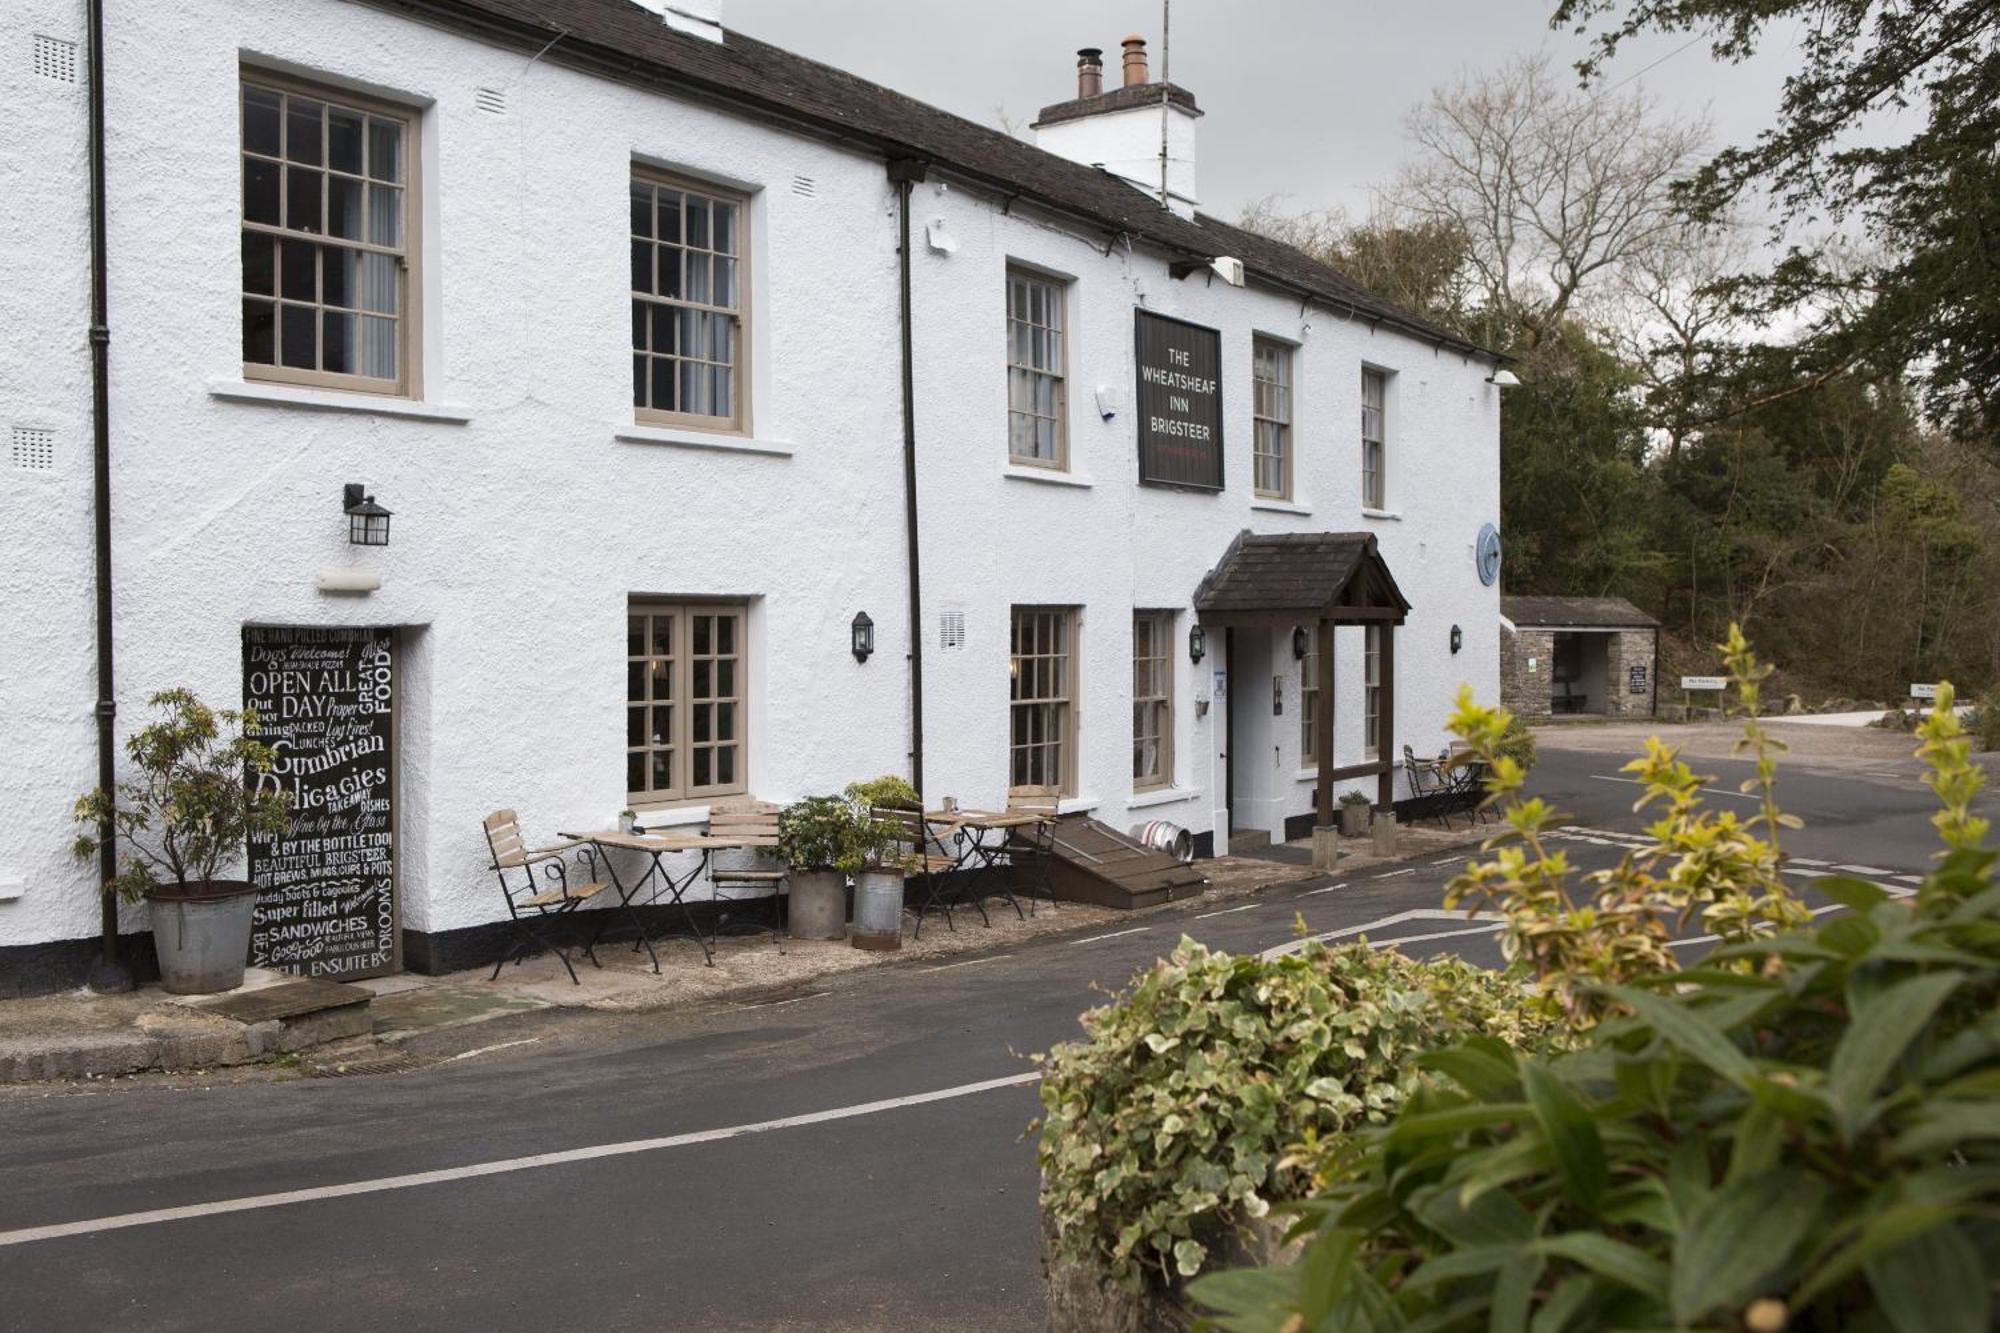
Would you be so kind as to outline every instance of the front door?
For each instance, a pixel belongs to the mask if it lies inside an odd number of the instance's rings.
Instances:
[[[395,878],[395,631],[387,629],[245,627],[244,634],[244,699],[258,714],[262,740],[274,750],[273,771],[259,779],[293,796],[289,830],[278,838],[252,838],[249,850],[250,877],[259,886],[251,948],[251,965],[339,981],[396,972],[401,953]]]

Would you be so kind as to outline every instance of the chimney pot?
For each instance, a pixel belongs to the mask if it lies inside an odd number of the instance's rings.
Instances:
[[[1136,34],[1125,37],[1122,41],[1123,53],[1123,87],[1143,86],[1149,82],[1148,63],[1145,38]]]
[[[1102,91],[1102,50],[1098,48],[1083,48],[1078,50],[1078,99],[1086,99],[1100,95]]]

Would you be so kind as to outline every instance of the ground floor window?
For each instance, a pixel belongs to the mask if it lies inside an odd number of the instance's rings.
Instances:
[[[1133,788],[1138,790],[1167,787],[1172,782],[1172,658],[1170,648],[1174,617],[1172,612],[1135,612],[1133,626]]]
[[[628,614],[627,794],[634,804],[738,794],[748,790],[744,746],[746,689],[745,607],[729,604],[660,602],[634,599]]]
[[[1378,758],[1380,751],[1380,711],[1381,689],[1380,655],[1383,630],[1381,626],[1372,624],[1365,627],[1364,664],[1364,703],[1366,754],[1368,758]]]
[[[1015,607],[1012,616],[1010,670],[1010,790],[1043,789],[1068,794],[1074,791],[1076,651],[1076,609],[1057,607]]]
[[[1319,701],[1319,636],[1314,627],[1308,627],[1307,650],[1301,661],[1300,752],[1302,768],[1318,764],[1317,727],[1317,712]]]

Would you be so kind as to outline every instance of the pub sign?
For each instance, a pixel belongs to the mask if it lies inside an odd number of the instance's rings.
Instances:
[[[1224,489],[1219,331],[1141,309],[1136,312],[1135,348],[1140,482],[1148,484],[1214,491]]]

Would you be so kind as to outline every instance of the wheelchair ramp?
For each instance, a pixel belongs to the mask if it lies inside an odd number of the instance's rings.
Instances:
[[[1131,910],[1188,897],[1203,891],[1209,882],[1200,871],[1084,815],[1068,815],[1059,820],[1054,833],[1051,879],[1056,898]]]

